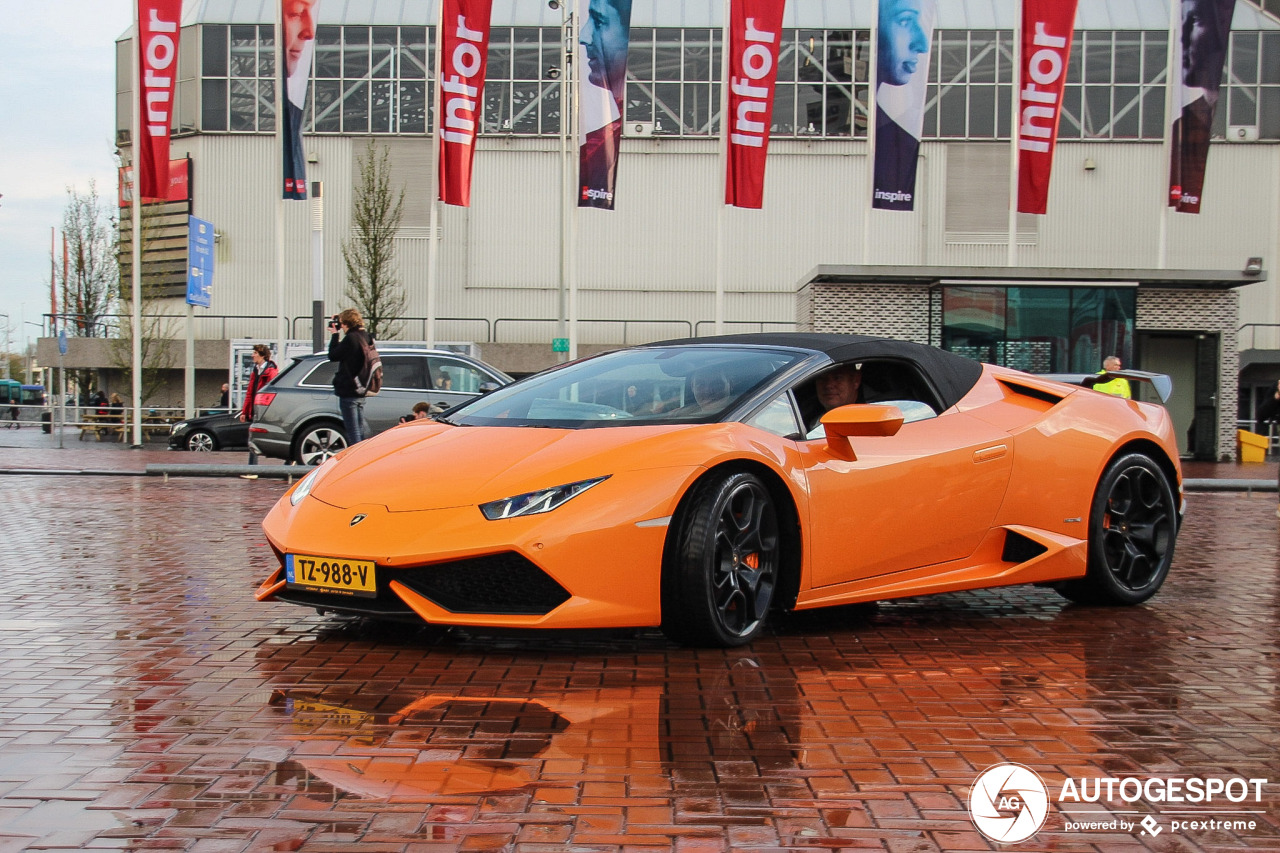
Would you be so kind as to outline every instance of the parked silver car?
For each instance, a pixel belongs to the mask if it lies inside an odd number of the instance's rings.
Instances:
[[[255,403],[255,418],[249,432],[249,442],[258,454],[315,466],[348,446],[337,399],[333,392],[332,381],[339,364],[329,361],[324,352],[295,359],[271,384],[258,393]],[[379,350],[383,366],[383,383],[379,394],[365,398],[365,416],[374,435],[397,424],[402,416],[409,414],[416,403],[424,401],[449,408],[480,394],[512,382],[511,377],[491,366],[470,357],[449,351],[383,346]]]

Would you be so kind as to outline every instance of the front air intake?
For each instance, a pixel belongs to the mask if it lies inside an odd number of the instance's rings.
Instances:
[[[570,593],[532,562],[518,554],[508,552],[486,556],[406,569],[396,572],[392,578],[447,610],[457,613],[520,614],[545,614],[569,599]]]

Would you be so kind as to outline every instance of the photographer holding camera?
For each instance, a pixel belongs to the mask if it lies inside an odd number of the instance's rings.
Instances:
[[[364,344],[372,340],[364,328],[362,314],[354,308],[348,308],[332,318],[328,325],[331,335],[328,352],[329,361],[339,362],[333,381],[334,393],[338,398],[348,445],[352,445],[369,436],[370,430],[364,414],[364,398],[357,392],[356,379],[365,367]]]

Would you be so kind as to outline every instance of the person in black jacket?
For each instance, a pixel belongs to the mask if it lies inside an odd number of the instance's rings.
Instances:
[[[372,340],[364,328],[362,314],[354,308],[348,308],[332,319],[329,324],[331,335],[328,352],[329,361],[339,362],[333,381],[334,393],[338,398],[348,445],[359,442],[371,434],[364,413],[364,397],[357,395],[355,380],[364,367],[364,343]]]
[[[1262,403],[1257,412],[1257,432],[1270,435],[1270,431],[1266,424],[1273,421],[1280,421],[1280,382],[1276,387],[1271,396]],[[1276,516],[1280,519],[1280,505],[1277,505]],[[1280,487],[1280,479],[1277,486]]]

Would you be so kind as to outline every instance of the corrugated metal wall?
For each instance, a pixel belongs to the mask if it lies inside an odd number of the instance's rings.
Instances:
[[[636,323],[643,320],[682,320],[687,326],[712,319],[717,227],[722,214],[725,227],[727,316],[732,321],[790,322],[798,281],[817,264],[858,264],[872,264],[1004,265],[1007,245],[946,242],[947,143],[927,142],[922,147],[915,213],[869,212],[865,143],[777,141],[771,146],[763,211],[721,210],[716,140],[624,140],[616,212],[578,211],[579,317],[629,322],[627,340],[685,333],[679,325]],[[478,339],[499,319],[497,341],[540,341],[551,338],[560,303],[559,149],[555,140],[485,137],[476,158],[472,207],[442,209],[438,316],[483,319],[442,325],[440,339]],[[1160,144],[1062,142],[1057,147],[1049,216],[1039,217],[1035,244],[1019,246],[1017,264],[1033,266],[1121,268],[1157,266],[1164,169]],[[211,314],[275,314],[276,140],[264,136],[206,135],[174,140],[175,157],[189,153],[193,160],[196,215],[214,222],[219,234]],[[1170,215],[1168,267],[1241,270],[1249,257],[1261,255],[1272,269],[1280,249],[1280,145],[1219,143],[1212,148],[1202,216]],[[315,159],[308,178],[325,182],[325,299],[330,308],[347,304],[340,241],[350,233],[351,188],[365,139],[314,136],[304,143]],[[423,140],[392,139],[392,159],[414,195],[407,204],[398,260],[414,317],[425,314],[428,245],[424,199],[433,192]],[[311,299],[311,203],[286,204],[286,314],[309,316]],[[1275,283],[1245,289],[1240,322],[1280,323]],[[622,322],[584,327],[582,342],[620,342]],[[1007,182],[989,187],[990,204],[1006,208]]]

